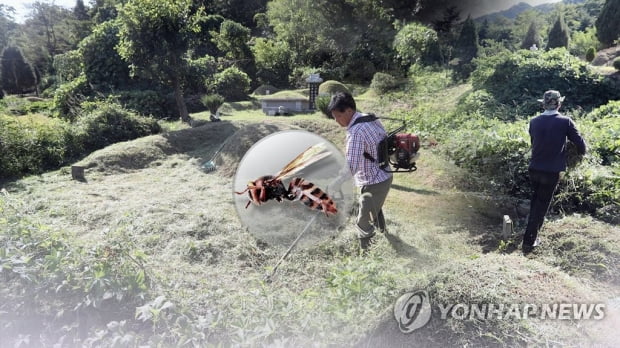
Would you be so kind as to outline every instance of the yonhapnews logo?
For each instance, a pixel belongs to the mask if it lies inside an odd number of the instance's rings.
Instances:
[[[438,303],[435,307],[438,311],[437,319],[446,320],[523,320],[533,319],[546,320],[601,320],[605,318],[605,311],[606,305],[602,303],[549,303],[543,304],[521,303],[467,303],[445,304]],[[394,315],[401,332],[408,334],[426,325],[430,320],[432,312],[431,301],[427,291],[421,290],[413,292],[408,292],[399,297],[394,306]]]
[[[431,308],[430,299],[427,291],[422,290],[413,292],[403,294],[396,302],[394,309],[394,316],[398,323],[400,330],[404,333],[410,333],[422,327],[428,323],[431,317]]]

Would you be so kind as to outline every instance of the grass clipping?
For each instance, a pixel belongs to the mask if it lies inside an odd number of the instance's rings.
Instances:
[[[551,342],[562,344],[583,344],[589,337],[573,329],[578,326],[577,321],[567,320],[552,320],[540,318],[544,305],[557,306],[564,303],[592,303],[596,301],[586,287],[561,271],[535,260],[530,260],[519,255],[488,254],[478,258],[451,263],[435,271],[424,280],[415,285],[412,290],[425,290],[429,294],[432,313],[430,321],[426,326],[409,334],[401,334],[390,308],[388,317],[363,340],[370,345],[405,346],[413,342],[422,347],[451,346],[455,345],[484,347],[499,346],[542,345]],[[530,310],[528,318],[524,319],[522,313],[525,305],[537,306],[536,312]],[[481,309],[483,314],[490,310],[492,304],[495,312],[485,317],[472,309],[474,307]],[[519,312],[514,312],[517,306]]]

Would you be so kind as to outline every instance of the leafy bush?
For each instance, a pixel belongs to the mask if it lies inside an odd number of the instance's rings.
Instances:
[[[0,109],[14,115],[26,115],[36,113],[47,113],[51,110],[52,106],[52,101],[40,99],[30,100],[30,98],[24,98],[16,96],[6,96],[3,100],[2,105],[0,105]]]
[[[501,191],[520,197],[529,197],[529,181],[527,173],[530,155],[530,145],[527,122],[523,121],[508,124],[497,120],[483,120],[469,122],[460,127],[452,136],[445,139],[445,146],[444,150],[456,164],[489,178],[490,185]]]
[[[152,134],[159,133],[161,129],[158,123],[153,119],[137,115],[135,113],[125,109],[120,105],[108,102],[97,102],[88,105],[84,115],[78,119],[75,126],[83,138],[82,142],[85,152],[90,152],[104,147],[117,142],[125,141]]]
[[[218,94],[213,94],[211,95],[206,95],[201,98],[201,101],[205,107],[207,107],[211,114],[216,114],[216,113],[219,108],[224,102],[224,97]]]
[[[345,85],[340,82],[333,80],[327,80],[329,81],[325,81],[319,85],[319,87],[318,91],[319,95],[330,95],[330,96],[338,92],[341,92],[350,93],[350,91]]]
[[[3,344],[19,345],[20,338],[30,336],[34,345],[45,346],[64,341],[78,342],[87,338],[87,332],[92,340],[99,337],[94,331],[105,332],[106,324],[109,330],[111,320],[134,319],[136,306],[143,303],[150,282],[143,265],[145,253],[129,249],[132,245],[126,241],[112,240],[103,244],[80,247],[70,244],[72,237],[62,232],[54,231],[38,222],[28,220],[22,212],[22,207],[16,206],[6,198],[0,197],[0,241],[4,247],[0,252],[0,287],[3,297],[0,308],[4,315],[0,319],[0,334],[3,338]]]
[[[613,66],[616,70],[620,71],[620,57],[616,57],[618,58],[615,58],[613,62]]]
[[[150,116],[159,119],[171,118],[175,117],[176,108],[166,95],[160,92],[153,90],[132,90],[120,91],[116,94],[108,97],[115,100],[123,107],[145,116]]]
[[[328,113],[328,107],[331,100],[331,97],[327,95],[320,95],[316,98],[315,102],[317,109],[322,113],[328,118],[332,118],[331,114]]]
[[[605,118],[620,118],[620,100],[614,100],[593,110],[585,116],[588,120],[596,121]]]
[[[65,163],[70,127],[66,121],[38,115],[21,116],[19,117],[0,115],[0,178],[16,177],[25,174],[38,174],[49,169],[54,169]]]
[[[396,89],[399,85],[399,84],[396,78],[389,74],[378,72],[374,76],[371,83],[371,88],[375,90],[378,93],[383,94]]]
[[[596,49],[593,47],[589,47],[591,48],[588,48],[585,55],[586,61],[591,62],[594,60],[596,53]]]
[[[58,80],[64,83],[71,81],[77,78],[82,74],[83,66],[80,52],[77,50],[73,50],[62,54],[55,55],[53,58],[53,66],[56,72]]]
[[[258,70],[257,75],[259,82],[267,84],[275,84],[279,86],[285,86],[289,83],[288,78],[291,74],[292,70],[292,57],[290,48],[285,41],[277,41],[264,38],[256,38],[255,43],[252,48]]]
[[[184,90],[191,91],[196,94],[206,93],[208,89],[205,85],[205,79],[209,76],[214,75],[217,71],[217,64],[215,58],[208,55],[200,58],[187,61],[188,65],[187,73],[185,77]]]
[[[395,37],[393,46],[398,55],[398,57],[403,65],[408,66],[420,62],[427,56],[431,50],[438,42],[438,36],[435,30],[422,24],[413,22],[413,23],[408,24],[399,30]]]
[[[83,65],[84,72],[89,82],[95,86],[115,88],[124,87],[131,83],[130,70],[127,63],[123,61],[119,54],[115,48],[119,43],[119,38],[118,36],[120,23],[116,21],[106,21],[94,27],[92,33],[79,43],[79,51],[81,55],[81,61]]]
[[[559,90],[566,98],[563,105],[565,109],[592,109],[611,100],[620,98],[620,89],[589,70],[586,63],[571,55],[564,49],[556,49],[546,52],[521,50],[514,53],[503,53],[493,57],[484,58],[476,61],[479,67],[472,75],[472,82],[475,89],[485,89],[500,103],[517,107],[523,114],[530,115],[541,111],[541,106],[537,99],[541,97],[546,90],[553,89]]]
[[[72,121],[76,119],[81,110],[81,103],[87,100],[92,93],[92,91],[84,74],[82,74],[77,78],[67,83],[61,85],[55,92],[53,102],[53,109],[56,115],[62,118]]]
[[[450,115],[443,118],[431,117],[421,125],[423,130],[433,129],[434,134],[443,134],[443,150],[456,164],[488,179],[491,186],[500,191],[524,199],[530,199],[530,187],[528,169],[530,156],[530,143],[527,120],[508,123],[483,117],[478,112],[461,116],[460,121],[450,121]],[[620,118],[612,116],[618,104],[614,102],[593,112],[577,122],[577,126],[588,144],[589,152],[580,162],[571,158],[571,143],[569,143],[569,169],[559,185],[554,200],[554,207],[565,212],[573,212],[577,211],[595,214],[599,211],[605,211],[606,207],[616,205],[620,198]]]
[[[207,82],[207,86],[210,91],[222,95],[227,101],[237,101],[246,99],[250,88],[250,77],[244,72],[235,67],[230,67],[214,75],[212,81]]]

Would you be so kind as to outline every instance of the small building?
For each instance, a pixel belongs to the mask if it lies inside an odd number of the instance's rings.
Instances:
[[[262,111],[269,116],[293,114],[296,113],[304,113],[310,111],[308,98],[303,96],[284,96],[280,97],[275,95],[270,97],[266,97],[261,100]]]

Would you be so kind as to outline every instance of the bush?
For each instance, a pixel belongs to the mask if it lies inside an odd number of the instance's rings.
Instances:
[[[207,77],[215,74],[217,70],[215,58],[209,56],[205,56],[200,58],[192,60],[188,60],[188,69],[185,77],[184,90],[191,91],[196,94],[207,93],[207,88],[205,85],[205,80]]]
[[[328,113],[328,107],[331,100],[331,97],[326,95],[320,95],[316,98],[315,102],[317,109],[326,116],[326,117],[331,119],[332,115]]]
[[[319,87],[318,91],[319,95],[328,95],[330,96],[338,92],[341,92],[350,93],[350,91],[345,85],[340,82],[333,80],[329,80],[320,84]]]
[[[154,90],[128,90],[126,91],[121,91],[116,94],[109,97],[113,100],[117,100],[120,105],[126,109],[131,110],[139,114],[153,117],[157,119],[174,118],[176,115],[176,106],[166,95]]]
[[[84,74],[82,74],[77,78],[67,83],[61,85],[54,93],[53,108],[55,115],[71,121],[75,120],[81,111],[81,103],[89,99],[89,96],[93,93]]]
[[[214,75],[212,81],[207,82],[207,87],[210,91],[221,95],[228,101],[238,101],[247,99],[248,94],[250,87],[250,77],[244,72],[235,67],[230,67]]]
[[[117,142],[126,141],[153,134],[159,133],[161,130],[159,124],[152,119],[138,115],[128,110],[124,109],[121,105],[108,102],[97,102],[88,105],[84,115],[78,119],[75,126],[83,141],[81,141],[84,151],[89,152],[102,148]]]
[[[586,61],[591,62],[594,60],[596,54],[596,50],[594,47],[590,47],[586,52],[585,57]]]
[[[16,117],[12,116],[0,115],[0,178],[7,178],[16,177],[26,174],[38,174],[50,169],[54,169],[66,163],[68,149],[67,145],[71,134],[70,125],[64,120],[46,117],[41,115],[32,115]]]
[[[490,185],[499,190],[520,197],[529,198],[529,181],[527,172],[530,155],[530,141],[527,131],[528,127],[526,121],[517,122],[508,124],[497,120],[481,120],[464,123],[452,136],[445,139],[445,151],[458,165],[489,178]]]
[[[502,53],[496,56],[482,59],[476,61],[479,67],[473,74],[472,79],[474,89],[485,89],[501,104],[510,105],[520,109],[526,115],[537,114],[541,109],[541,104],[537,101],[546,90],[554,89],[558,90],[567,97],[563,105],[564,109],[592,109],[611,100],[620,98],[620,88],[607,83],[601,76],[591,72],[588,68],[588,64],[571,55],[564,49],[556,49],[548,52],[520,50],[514,53]]]
[[[201,98],[201,101],[204,106],[209,110],[211,114],[216,114],[216,113],[219,108],[224,102],[224,97],[218,94],[213,94],[211,95],[206,95]]]
[[[616,70],[620,71],[620,57],[616,57],[618,58],[615,58],[613,62],[613,66]]]
[[[620,100],[614,100],[593,110],[584,117],[590,120],[595,121],[605,118],[616,118],[620,119]]]
[[[384,73],[378,72],[374,75],[371,84],[371,88],[378,93],[383,94],[398,88],[399,84],[397,80],[392,75]]]

